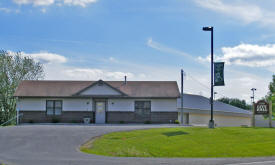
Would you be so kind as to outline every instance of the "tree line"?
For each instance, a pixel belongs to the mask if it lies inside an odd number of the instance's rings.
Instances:
[[[44,73],[42,64],[32,59],[33,58],[23,56],[20,52],[13,54],[11,54],[6,51],[0,51],[0,124],[3,123],[8,120],[15,116],[16,116],[16,98],[14,97],[13,96],[17,87],[22,80],[34,80],[43,79],[44,77]]]
[[[243,100],[236,98],[232,98],[224,97],[219,99],[218,100],[218,101],[238,107],[244,109],[248,110],[252,110],[252,105],[247,103],[245,100]],[[271,82],[269,84],[268,88],[269,90],[267,94],[262,100],[264,100],[268,102],[271,100],[272,102],[272,108],[273,116],[275,116],[275,75],[273,75],[272,78]]]

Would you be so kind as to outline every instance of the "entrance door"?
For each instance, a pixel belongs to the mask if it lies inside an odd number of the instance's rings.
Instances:
[[[95,123],[100,124],[105,123],[105,102],[101,101],[97,101],[99,102],[96,102],[95,108],[96,108]]]
[[[185,122],[187,123],[184,123],[188,125],[189,123],[189,113],[186,113],[186,118]]]

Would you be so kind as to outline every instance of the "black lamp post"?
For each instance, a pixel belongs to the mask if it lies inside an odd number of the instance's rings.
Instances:
[[[253,105],[255,102],[254,101],[255,97],[255,93],[254,92],[258,89],[255,88],[253,88],[251,89],[252,93],[252,97],[251,97]]]
[[[213,112],[213,85],[214,87],[213,82],[213,63],[214,59],[213,55],[214,57],[213,52],[213,28],[212,26],[210,27],[203,27],[203,29],[201,30],[206,31],[211,31],[211,95],[210,99],[211,109],[211,118],[209,122],[209,128],[214,128]]]

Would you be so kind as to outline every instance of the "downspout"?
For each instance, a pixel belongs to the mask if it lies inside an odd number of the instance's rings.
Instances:
[[[19,108],[19,104],[18,106],[19,99],[20,98],[16,97],[16,125],[19,125],[19,111],[20,113]]]

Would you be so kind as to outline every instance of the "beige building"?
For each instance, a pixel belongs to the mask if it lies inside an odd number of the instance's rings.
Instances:
[[[229,105],[218,101],[214,101],[213,107],[214,111],[214,119],[216,127],[247,126],[251,126],[251,121],[252,113],[249,111]],[[198,95],[184,94],[183,100],[184,110],[184,122],[189,125],[201,125],[203,126],[208,125],[210,118],[210,101],[208,98],[201,96]],[[178,107],[180,107],[180,99],[178,99]],[[180,121],[180,108],[178,108],[179,110],[179,114],[178,118]]]
[[[97,81],[22,81],[19,85],[14,96],[17,98],[17,110],[20,115],[20,123],[46,123],[51,122],[74,123],[79,123],[88,118],[91,123],[175,123],[179,115],[179,100],[180,95],[177,83],[176,81],[128,81],[105,81],[101,80]],[[184,94],[183,102],[184,108],[185,123],[189,125],[207,125],[210,118],[210,108],[209,99],[205,97],[196,95]],[[216,101],[214,103],[214,119],[217,126],[237,126],[246,125],[250,126],[251,112],[229,105]]]
[[[177,99],[179,96],[178,86],[176,81],[127,81],[125,78],[125,81],[105,81],[101,80],[97,81],[22,81],[19,85],[14,95],[17,99],[17,110],[20,115],[20,123],[48,123],[52,122],[73,123],[80,123],[87,119],[92,123],[100,124],[109,123],[174,123],[178,116],[177,105]]]

